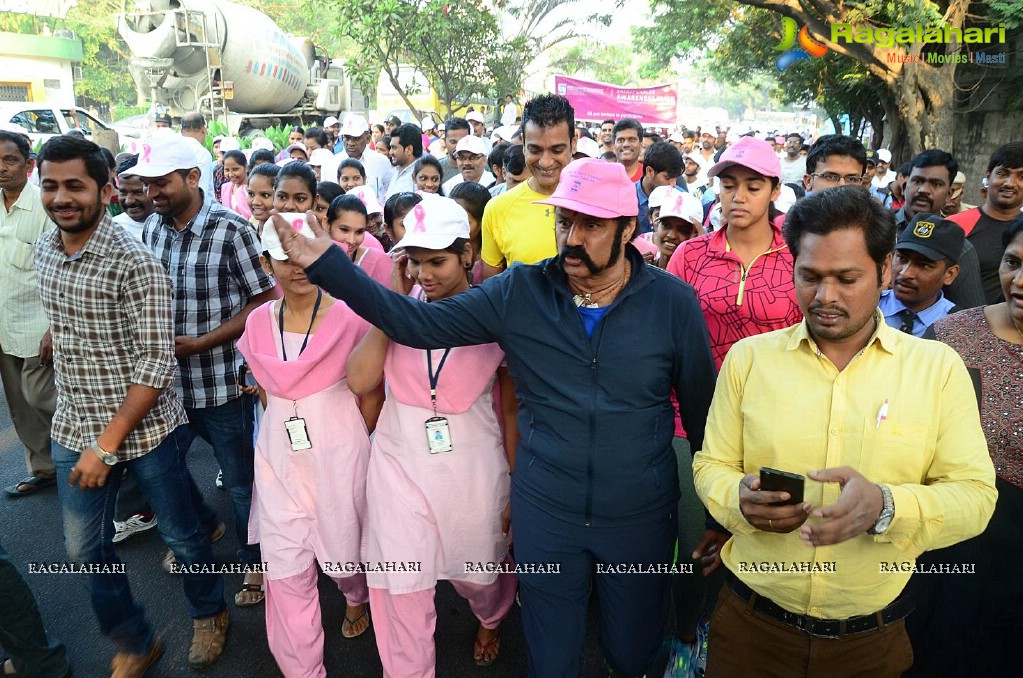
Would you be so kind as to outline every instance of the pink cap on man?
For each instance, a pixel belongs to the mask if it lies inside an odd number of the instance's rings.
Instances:
[[[635,185],[629,178],[621,164],[606,162],[600,159],[583,158],[572,162],[562,170],[558,187],[550,197],[535,203],[562,207],[599,218],[613,218],[621,216],[638,216],[638,202]]]
[[[781,178],[781,169],[780,160],[769,142],[751,137],[742,137],[733,145],[727,148],[722,154],[719,161],[711,167],[707,173],[708,177],[715,177],[732,165],[739,165],[752,170],[766,177]]]

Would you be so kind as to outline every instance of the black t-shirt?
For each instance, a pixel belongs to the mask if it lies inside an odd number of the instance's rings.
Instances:
[[[984,213],[982,209],[978,208],[981,216],[968,237],[976,250],[979,258],[981,279],[983,286],[985,299],[987,304],[996,304],[1004,301],[998,273],[999,265],[1005,249],[1002,243],[1002,237],[1005,230],[1015,222],[1015,220],[1003,221],[995,219]]]

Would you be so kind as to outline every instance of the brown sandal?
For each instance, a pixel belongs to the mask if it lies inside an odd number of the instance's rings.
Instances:
[[[501,639],[500,628],[494,630],[496,633],[486,644],[481,641],[478,634],[475,640],[474,645],[473,657],[477,666],[486,667],[495,663],[499,655],[501,643]],[[492,651],[494,652],[488,660],[487,655]]]

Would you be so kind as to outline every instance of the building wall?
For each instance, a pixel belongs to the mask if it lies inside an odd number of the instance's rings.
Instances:
[[[30,101],[43,102],[60,107],[71,107],[75,105],[72,65],[70,61],[35,57],[36,58],[11,56],[0,53],[0,87],[14,85],[28,85]]]
[[[1010,33],[1011,44],[1002,49],[1008,56],[1007,64],[975,65],[957,68],[957,92],[955,138],[949,145],[967,179],[964,192],[964,203],[981,204],[980,189],[991,154],[1000,146],[1010,141],[1023,139],[1023,112],[1020,108],[1018,92],[1020,74],[1023,74],[1023,35]]]

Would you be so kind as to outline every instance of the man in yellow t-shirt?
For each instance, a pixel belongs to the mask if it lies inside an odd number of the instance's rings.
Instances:
[[[557,252],[554,208],[535,202],[548,198],[557,187],[563,167],[571,162],[574,149],[574,110],[564,97],[548,93],[533,98],[523,107],[523,148],[526,162],[532,173],[530,179],[493,199],[487,204],[482,223],[482,256],[485,277],[496,275],[515,263],[531,264],[555,256]]]

